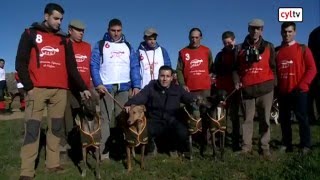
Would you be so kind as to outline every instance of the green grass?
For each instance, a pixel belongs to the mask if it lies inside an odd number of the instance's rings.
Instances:
[[[101,163],[101,171],[102,179],[177,179],[181,180],[196,179],[226,179],[230,180],[253,179],[265,180],[284,179],[302,179],[311,180],[320,178],[320,132],[320,125],[312,126],[312,139],[314,146],[312,154],[301,157],[295,148],[295,153],[287,154],[283,154],[278,151],[277,146],[281,137],[280,132],[280,126],[272,125],[272,140],[271,144],[272,148],[272,161],[264,161],[256,152],[253,156],[246,157],[235,154],[227,147],[225,157],[225,161],[214,161],[211,157],[211,148],[208,147],[204,158],[200,157],[197,149],[194,149],[195,153],[193,162],[183,159],[174,159],[163,154],[159,154],[155,157],[146,157],[146,170],[140,170],[139,165],[133,161],[133,172],[127,173],[122,161],[109,161]],[[13,120],[9,121],[4,121],[0,122],[0,179],[19,179],[20,158],[19,155],[22,141],[22,128],[23,124],[22,120]],[[44,152],[42,149],[41,154],[40,163],[36,171],[36,179],[46,180],[47,179],[53,180],[70,179],[82,179],[78,170],[72,162],[68,162],[65,166],[68,170],[65,174],[50,174],[45,172],[44,157]],[[297,125],[293,125],[294,137],[294,145],[299,142]],[[88,170],[86,179],[94,179],[93,173]],[[254,147],[257,148],[257,138],[254,142]],[[257,137],[257,128],[254,136]],[[92,164],[94,160],[88,160]],[[136,158],[140,159],[139,154]]]

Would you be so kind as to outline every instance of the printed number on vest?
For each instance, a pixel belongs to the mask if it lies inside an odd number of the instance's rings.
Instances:
[[[42,35],[38,34],[37,33],[35,41],[38,43],[42,43],[43,39],[42,40]]]

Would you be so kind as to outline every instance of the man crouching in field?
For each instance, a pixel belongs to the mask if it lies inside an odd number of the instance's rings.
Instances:
[[[165,135],[169,135],[168,141],[170,155],[176,155],[176,151],[185,152],[187,151],[188,133],[187,127],[183,123],[177,119],[177,113],[180,107],[180,102],[185,104],[193,102],[195,99],[193,95],[185,90],[180,86],[172,83],[173,77],[173,70],[168,66],[162,66],[159,70],[159,75],[158,80],[153,80],[146,86],[135,96],[133,98],[129,99],[125,106],[126,111],[129,112],[131,105],[146,105],[147,124],[149,139],[149,152],[153,151],[155,148],[154,140],[161,137]]]

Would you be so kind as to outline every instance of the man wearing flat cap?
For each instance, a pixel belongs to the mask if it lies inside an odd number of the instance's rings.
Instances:
[[[158,35],[157,31],[153,28],[149,28],[144,31],[144,35],[143,37],[144,41],[140,43],[139,48],[138,46],[137,54],[139,54],[140,62],[140,71],[142,79],[141,82],[141,89],[145,86],[152,80],[158,79],[158,72],[160,67],[164,65],[170,66],[171,68],[171,61],[167,52],[166,49],[161,46],[157,43],[157,39]]]
[[[72,45],[77,65],[78,72],[79,72],[89,90],[91,85],[90,78],[90,71],[91,49],[91,45],[83,40],[84,33],[85,27],[84,23],[79,20],[73,20],[69,22],[68,31],[68,35],[69,39],[72,43]],[[74,120],[80,111],[81,96],[79,91],[77,91],[73,82],[69,82],[69,89],[67,92],[67,105],[65,111],[65,133],[61,133],[65,136],[61,139],[60,144],[62,146],[61,151],[63,152],[70,148],[68,144],[69,140],[67,139],[68,135],[71,131],[74,126]]]
[[[269,159],[271,156],[269,149],[270,133],[270,112],[273,100],[273,93],[276,82],[275,52],[273,44],[263,39],[262,34],[264,26],[264,22],[260,19],[253,19],[248,24],[248,34],[241,45],[238,55],[233,75],[234,82],[238,90],[239,88],[242,95],[242,104],[244,112],[244,121],[242,125],[243,137],[242,154],[252,153],[253,120],[256,111],[258,113],[260,140],[260,151],[265,159]]]

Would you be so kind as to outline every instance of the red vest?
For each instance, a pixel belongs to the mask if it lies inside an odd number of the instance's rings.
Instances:
[[[240,65],[239,73],[243,87],[245,87],[262,83],[269,80],[273,80],[274,79],[274,75],[271,69],[269,64],[270,54],[270,48],[267,46],[264,51],[262,55],[261,53],[261,58],[259,62],[251,63],[247,63],[246,60],[246,54],[245,50],[241,50],[238,56],[238,58]]]
[[[209,59],[208,59],[210,52],[209,48],[201,45],[196,49],[185,48],[180,51],[180,56],[184,65],[184,67],[183,71],[185,83],[188,87],[190,91],[201,90],[207,90],[211,88],[211,82],[209,72]]]
[[[87,87],[90,88],[91,85],[90,80],[90,68],[91,52],[91,48],[90,44],[87,43],[82,41],[83,42],[73,42],[73,48],[77,64],[77,68],[79,72]]]
[[[39,53],[36,52],[36,48],[34,46],[31,50],[29,66],[29,71],[30,77],[33,83],[34,87],[46,87],[68,89],[68,79],[66,67],[65,48],[61,37],[55,34],[38,31],[36,31],[35,43],[39,51]],[[38,56],[39,60],[40,67],[37,66],[38,62]]]
[[[227,91],[227,93],[231,93],[232,91],[235,87],[232,76],[232,72],[231,71],[234,61],[234,51],[229,51],[231,52],[222,52],[222,56],[220,60],[222,60],[222,62],[220,62],[224,65],[220,67],[225,68],[223,69],[228,70],[231,72],[228,74],[226,74],[222,76],[217,75],[216,80],[216,85],[217,89],[221,89]]]
[[[305,61],[303,57],[303,54],[301,46],[297,43],[295,43],[294,45],[281,47],[278,52],[276,57],[277,69],[278,78],[279,82],[278,81],[279,89],[280,93],[288,93],[292,91],[300,82],[304,74],[305,70]],[[301,89],[304,91],[308,91],[308,89]]]
[[[16,82],[20,82],[20,80],[17,72],[15,72],[14,76],[15,74],[15,78]]]

